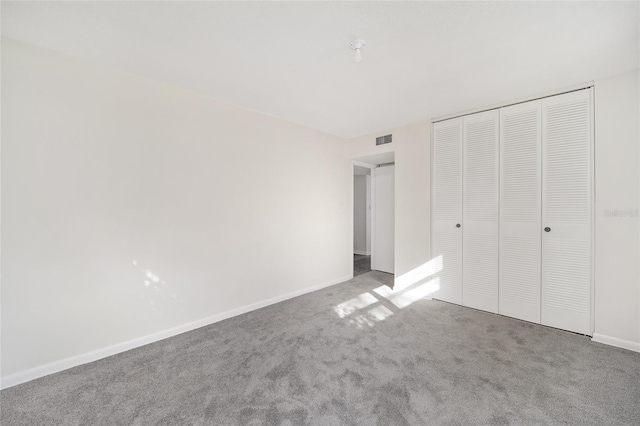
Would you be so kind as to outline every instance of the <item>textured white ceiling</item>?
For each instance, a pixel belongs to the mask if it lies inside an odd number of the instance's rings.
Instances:
[[[2,35],[164,82],[342,137],[352,137],[446,114],[543,92],[630,70],[639,66],[639,2],[542,2],[469,2],[365,2],[351,3],[323,2],[160,2],[3,2],[2,7]],[[362,64],[355,64],[348,43],[358,37],[366,40]]]

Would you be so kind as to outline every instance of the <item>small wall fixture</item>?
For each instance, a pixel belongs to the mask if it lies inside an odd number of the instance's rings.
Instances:
[[[361,51],[365,46],[365,41],[360,39],[359,39],[352,41],[350,44],[351,49],[355,50],[354,60],[357,64],[362,62],[362,55]]]

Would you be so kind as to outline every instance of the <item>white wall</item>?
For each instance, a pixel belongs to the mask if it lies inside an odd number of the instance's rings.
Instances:
[[[640,72],[636,71],[595,81],[595,188],[596,192],[595,215],[596,220],[595,305],[595,334],[593,339],[640,351],[640,273],[637,266],[640,261],[640,249],[639,245],[640,219],[636,215],[640,206],[640,130]]]
[[[2,43],[2,371],[4,386],[91,359],[91,355],[105,355],[220,318],[231,311],[347,279],[352,275],[351,230],[351,195],[352,167],[345,140],[154,82],[5,39]]]
[[[354,224],[353,228],[354,248],[354,253],[359,254],[370,254],[368,250],[367,231],[367,180],[368,176],[364,175],[354,175]]]

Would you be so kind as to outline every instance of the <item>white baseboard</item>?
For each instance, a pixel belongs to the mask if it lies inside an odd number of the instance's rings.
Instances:
[[[277,303],[286,300],[349,280],[353,278],[353,273],[324,283],[244,306],[228,311],[148,335],[68,358],[8,375],[0,379],[0,389],[4,389],[77,366],[88,363],[155,342],[205,326]]]
[[[354,254],[359,255],[363,255],[368,256],[372,254],[369,252],[357,250],[354,250]]]
[[[593,333],[592,341],[609,345],[626,349],[637,352],[640,352],[640,342],[636,342],[618,338],[597,333]]]

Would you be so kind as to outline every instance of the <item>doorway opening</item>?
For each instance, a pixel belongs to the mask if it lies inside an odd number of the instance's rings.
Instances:
[[[395,174],[394,152],[388,152],[383,154],[353,159],[353,255],[354,277],[373,270],[394,274],[395,250]]]
[[[371,271],[371,171],[373,167],[366,167],[354,164],[353,169],[353,193],[354,197],[353,216],[353,255],[354,277]]]

